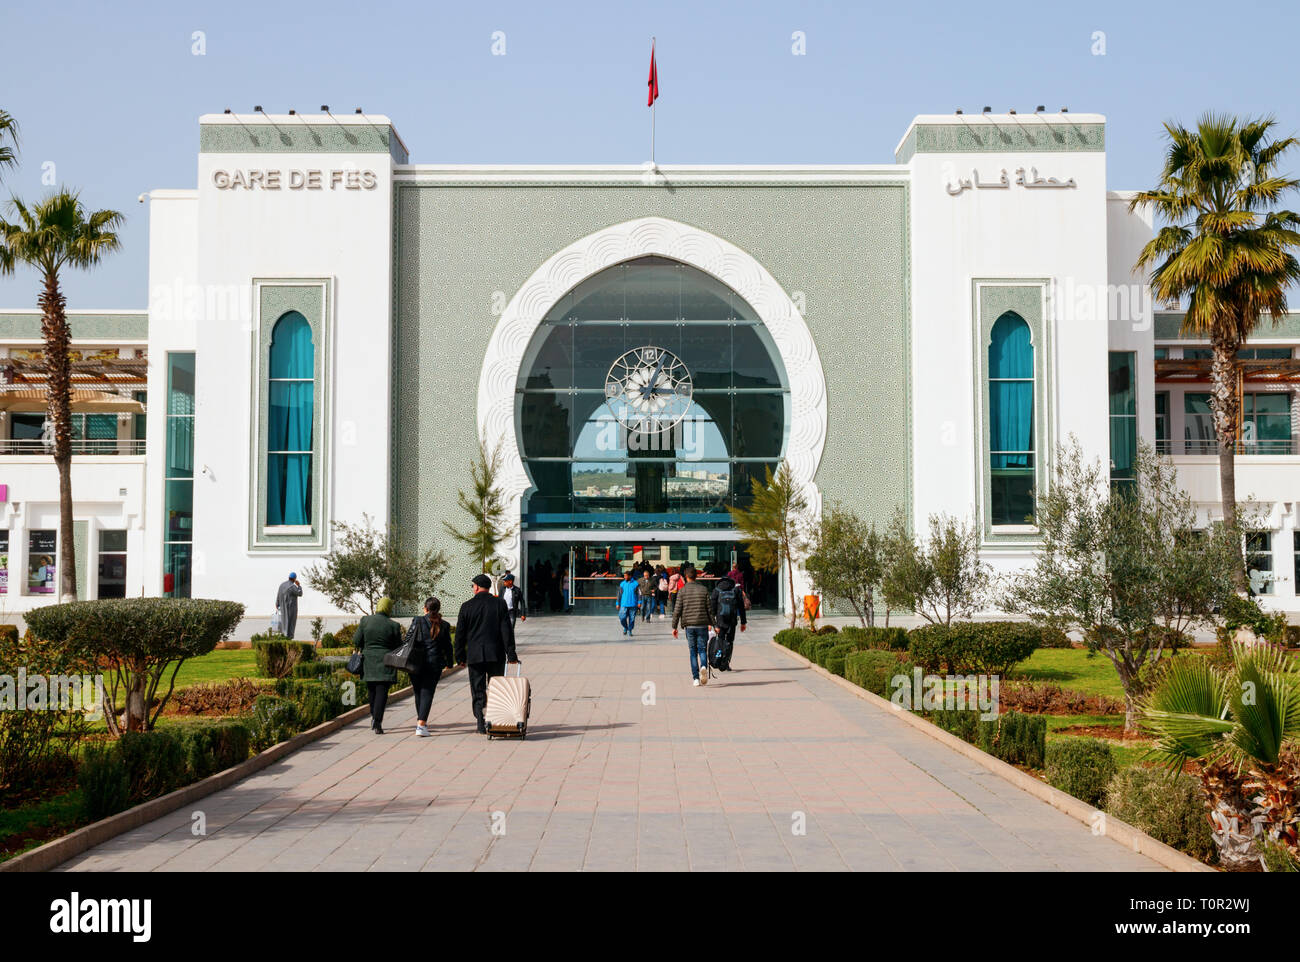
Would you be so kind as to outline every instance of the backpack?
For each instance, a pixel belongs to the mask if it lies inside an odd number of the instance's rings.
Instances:
[[[736,606],[735,589],[729,591],[719,592],[719,598],[717,616],[720,620],[724,619],[728,621],[735,619],[737,610]]]

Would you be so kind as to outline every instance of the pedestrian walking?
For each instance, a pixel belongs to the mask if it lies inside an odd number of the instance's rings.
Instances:
[[[484,735],[487,731],[484,717],[487,695],[488,678],[505,674],[505,664],[518,664],[513,627],[505,602],[491,594],[491,580],[483,573],[472,578],[473,596],[460,606],[454,638],[454,650],[457,663],[468,667],[472,711],[477,722],[477,732]]]
[[[437,685],[444,670],[455,663],[450,634],[450,625],[442,618],[440,600],[434,596],[425,600],[424,614],[413,619],[406,638],[414,642],[413,656],[416,660],[410,673],[417,715],[415,735],[419,737],[430,737],[427,722]]]
[[[660,564],[655,576],[656,583],[655,600],[655,612],[661,620],[666,617],[668,598],[668,578],[667,569]]]
[[[391,616],[393,603],[391,598],[383,597],[377,604],[375,613],[361,618],[354,635],[354,647],[363,653],[363,671],[362,680],[367,684],[372,731],[377,734],[383,734],[382,724],[390,686],[397,681],[397,670],[384,664],[384,655],[402,645],[403,638],[400,626]]]
[[[741,585],[728,576],[720,579],[710,596],[710,608],[718,637],[711,645],[711,651],[719,654],[710,662],[720,671],[729,671],[737,627],[743,632],[748,624],[743,601],[744,595]]]
[[[669,609],[671,614],[675,611],[677,594],[684,582],[680,569],[675,569],[671,571],[669,578]]]
[[[679,626],[685,629],[690,659],[691,670],[695,686],[707,685],[709,678],[707,651],[709,630],[714,624],[709,602],[709,591],[696,581],[696,570],[687,564],[682,570],[686,581],[678,591],[673,613],[672,625],[673,637],[677,639]]]
[[[275,608],[280,617],[280,633],[286,638],[292,640],[295,632],[298,607],[298,598],[302,596],[303,590],[297,578],[296,572],[290,572],[287,580],[280,585],[276,593]]]
[[[631,636],[636,623],[636,616],[639,604],[638,595],[638,584],[634,579],[631,569],[624,572],[623,581],[618,584],[615,589],[616,593],[615,601],[623,631],[624,636]]]
[[[499,597],[506,605],[511,621],[512,631],[519,620],[527,621],[527,616],[524,607],[523,591],[516,586],[513,574],[508,571],[502,576]]]
[[[650,572],[643,570],[642,575],[638,582],[638,598],[642,621],[649,621],[652,614],[655,588]]]

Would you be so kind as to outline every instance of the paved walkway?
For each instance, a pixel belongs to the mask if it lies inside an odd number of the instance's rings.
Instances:
[[[207,837],[191,835],[192,809],[180,810],[92,849],[64,867],[76,870],[839,870],[1157,870],[1159,866],[1077,822],[795,662],[768,642],[778,620],[763,617],[738,641],[734,671],[701,689],[691,687],[684,641],[673,641],[665,621],[641,625],[631,643],[623,642],[613,614],[609,618],[537,617],[519,628],[520,653],[534,689],[529,738],[490,742],[474,733],[465,676],[453,675],[440,686],[430,722],[436,738],[415,739],[410,700],[390,706],[386,735],[375,737],[361,720],[197,804],[207,821]]]

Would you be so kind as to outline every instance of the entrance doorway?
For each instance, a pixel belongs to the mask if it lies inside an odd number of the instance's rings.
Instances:
[[[709,588],[735,568],[740,571],[753,608],[776,610],[780,601],[780,579],[771,571],[755,568],[741,544],[727,540],[706,540],[649,542],[628,540],[594,539],[568,541],[542,540],[526,542],[525,591],[531,613],[612,614],[616,600],[616,584],[627,570],[649,568],[671,574],[688,563],[699,572],[698,580]]]

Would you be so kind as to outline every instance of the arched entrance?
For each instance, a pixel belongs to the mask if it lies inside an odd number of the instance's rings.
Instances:
[[[550,257],[510,301],[490,341],[480,381],[478,427],[490,446],[500,442],[503,456],[501,484],[529,542],[602,542],[614,554],[650,544],[696,545],[700,556],[725,567],[734,538],[727,507],[748,501],[751,479],[786,458],[814,507],[820,505],[813,479],[825,436],[825,386],[816,347],[791,299],[759,263],[734,245],[707,233],[663,218],[647,218],[607,228]],[[518,535],[503,552],[512,568],[523,561]]]

